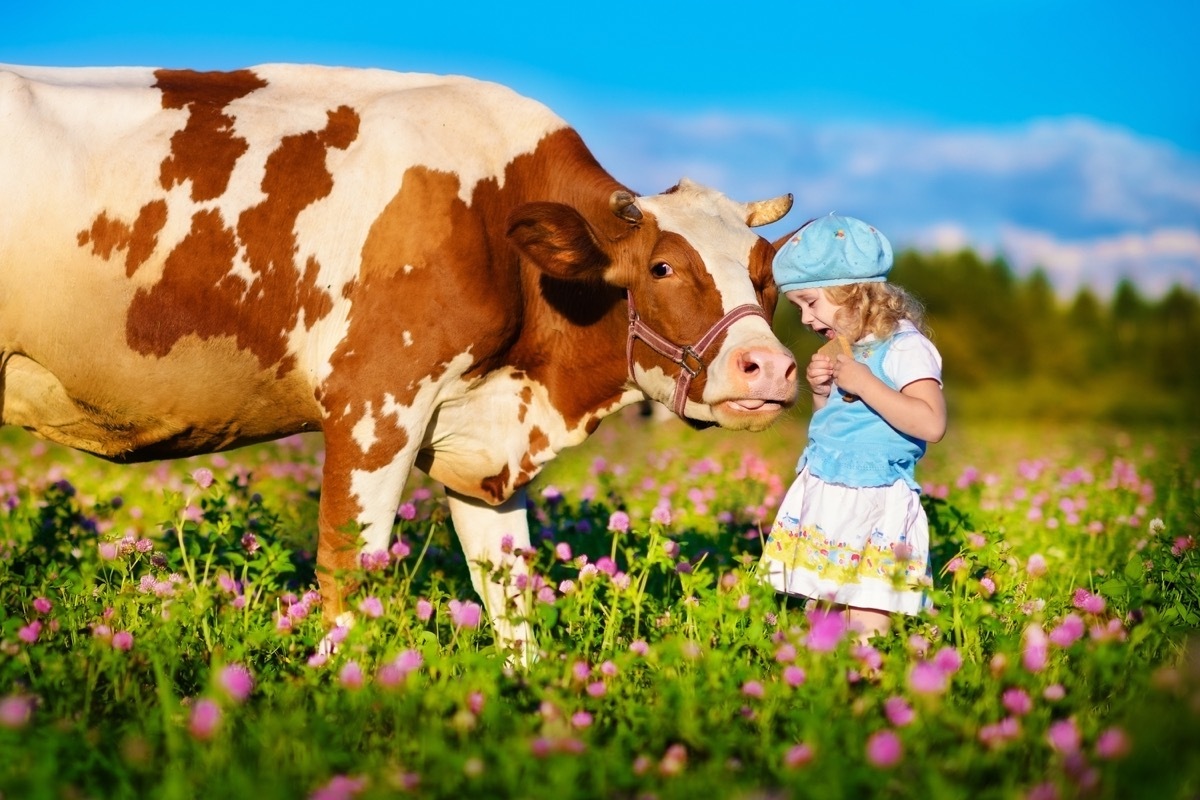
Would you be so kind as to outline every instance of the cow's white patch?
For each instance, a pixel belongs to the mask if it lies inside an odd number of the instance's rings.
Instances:
[[[402,333],[403,344],[407,347],[412,346],[414,340],[411,332],[405,329]]]
[[[510,660],[515,664],[527,666],[536,658],[533,631],[529,623],[528,599],[519,587],[519,577],[528,575],[528,566],[524,559],[503,551],[502,543],[508,536],[515,551],[529,549],[530,541],[524,491],[520,490],[499,506],[488,506],[476,500],[449,492],[447,498],[458,538],[469,565],[473,585],[495,627],[498,642],[501,646],[512,649]],[[504,582],[494,580],[497,573],[506,575]],[[490,575],[485,568],[486,563],[495,566]]]
[[[351,470],[351,493],[361,509],[356,521],[363,526],[361,552],[374,552],[387,547],[400,495],[421,444],[421,431],[426,425],[446,385],[457,381],[474,360],[469,351],[457,356],[445,365],[442,375],[435,383],[430,377],[423,378],[411,405],[401,405],[391,393],[385,394],[382,406],[371,415],[376,426],[371,430],[374,436],[379,436],[379,426],[392,424],[408,433],[406,446],[386,465],[375,470]],[[358,441],[356,424],[354,437]]]
[[[655,216],[660,229],[677,233],[686,238],[703,260],[715,283],[725,312],[740,305],[757,302],[751,282],[747,279],[749,258],[759,238],[746,224],[744,206],[716,191],[684,179],[676,192],[639,198],[638,205]]]
[[[408,170],[417,167],[460,176],[459,198],[469,205],[478,182],[489,179],[503,182],[505,166],[519,155],[533,151],[543,137],[567,124],[538,102],[517,95],[506,87],[459,77],[382,71],[344,70],[298,65],[267,65],[252,68],[271,85],[251,96],[254,101],[266,103],[277,118],[283,108],[299,129],[320,130],[325,126],[330,97],[352,109],[359,119],[358,137],[344,150],[329,149],[325,160],[335,182],[329,196],[308,206],[297,220],[297,263],[306,263],[311,256],[321,265],[317,284],[329,287],[336,298],[357,272],[363,246],[380,214],[401,190]],[[419,227],[423,220],[416,218],[410,223]]]
[[[308,375],[314,386],[324,384],[331,376],[333,371],[332,356],[348,334],[351,303],[348,299],[333,294],[333,311],[320,321],[310,322],[301,314],[288,337],[289,351],[298,354],[300,368]],[[354,354],[352,350],[345,353],[346,357]]]
[[[362,527],[360,553],[377,552],[388,548],[397,505],[406,479],[411,469],[416,452],[415,448],[409,447],[397,454],[390,463],[376,470],[352,470],[351,475],[351,493],[357,500],[362,510],[356,520]]]
[[[581,443],[588,435],[589,415],[569,426],[553,402],[545,386],[511,369],[494,371],[482,379],[461,379],[445,384],[437,416],[427,432],[422,446],[436,453],[431,475],[459,492],[492,502],[497,498],[482,496],[481,480],[502,474],[507,467],[510,481],[531,478],[562,449]],[[595,416],[601,417],[640,398],[642,392],[631,388],[612,404],[611,408],[598,409]],[[526,389],[531,390],[528,403],[521,399]]]
[[[188,233],[196,204],[186,197],[189,186],[163,193],[158,185],[162,161],[170,155],[171,135],[187,123],[186,109],[163,109],[161,92],[150,88],[156,80],[152,70],[141,68],[56,68],[1,65],[0,78],[0,187],[37,187],[21,193],[20,202],[6,204],[0,228],[0,261],[12,285],[37,286],[46,297],[78,296],[81,286],[62,260],[64,254],[49,255],[48,243],[76,243],[79,233],[89,230],[101,212],[109,222],[131,226],[148,200],[163,199],[169,204],[166,225],[158,231],[156,252],[133,276],[138,285],[154,284],[162,275],[161,257]],[[105,271],[124,275],[128,250],[118,248],[105,263]],[[65,254],[67,259],[94,259],[91,246]],[[60,293],[56,283],[61,280],[74,294]],[[86,130],[86,146],[74,136]],[[94,275],[98,259],[82,275]]]
[[[647,370],[635,362],[634,369],[634,380],[652,399],[657,401],[674,413],[674,393],[676,389],[676,373],[668,374],[657,366]],[[708,405],[688,400],[685,407],[684,412],[687,417],[694,420],[711,422],[715,420],[712,408]]]
[[[376,435],[376,422],[371,403],[367,402],[363,415],[352,429],[352,436],[365,454],[378,439]]]
[[[411,273],[414,268],[412,264],[407,263],[403,266],[402,270],[406,275]]]

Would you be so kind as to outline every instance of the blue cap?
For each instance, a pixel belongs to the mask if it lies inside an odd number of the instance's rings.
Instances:
[[[860,220],[832,214],[808,222],[782,246],[773,259],[773,275],[781,293],[799,289],[884,281],[893,264],[892,248],[886,237],[875,228]]]

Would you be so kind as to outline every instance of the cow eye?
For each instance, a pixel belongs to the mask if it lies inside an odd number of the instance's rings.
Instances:
[[[650,267],[650,274],[656,279],[660,279],[665,278],[672,274],[673,270],[670,265],[664,262],[657,262]]]

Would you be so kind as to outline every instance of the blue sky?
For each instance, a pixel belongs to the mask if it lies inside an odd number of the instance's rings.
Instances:
[[[843,3],[765,2],[740,6],[699,3],[264,3],[219,1],[199,4],[92,3],[21,3],[4,9],[0,62],[61,65],[128,64],[216,69],[274,61],[298,61],[467,74],[498,81],[538,98],[576,125],[609,171],[639,192],[658,192],[685,174],[741,199],[792,191],[798,206],[785,225],[834,209],[875,221],[901,246],[972,247],[1008,258],[1019,271],[1042,265],[1065,292],[1086,284],[1105,292],[1119,276],[1130,275],[1153,293],[1176,281],[1200,290],[1200,46],[1200,4],[1175,0],[1134,6],[1105,0],[945,0]]]

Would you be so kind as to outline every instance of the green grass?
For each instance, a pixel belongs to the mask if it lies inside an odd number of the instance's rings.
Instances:
[[[843,637],[832,651],[812,646],[809,614],[757,583],[756,557],[803,440],[802,420],[789,420],[762,435],[692,432],[676,422],[648,426],[629,415],[605,424],[588,443],[556,461],[532,490],[532,619],[543,655],[528,671],[509,668],[486,628],[472,625],[475,597],[438,490],[416,477],[408,488],[390,564],[361,574],[359,621],[328,661],[311,658],[325,630],[313,599],[318,439],[312,438],[164,465],[116,467],[6,431],[0,441],[0,739],[0,792],[6,798],[77,797],[636,797],[1190,798],[1200,792],[1199,450],[1195,431],[977,424],[956,429],[920,466],[935,543],[937,609],[862,650]],[[1049,637],[1043,665],[1029,649],[1039,630]],[[253,687],[242,697],[230,665],[249,673]],[[608,531],[615,511],[629,514],[629,533]],[[217,479],[204,489],[191,474],[209,468]],[[896,763],[875,762],[898,746]]]

